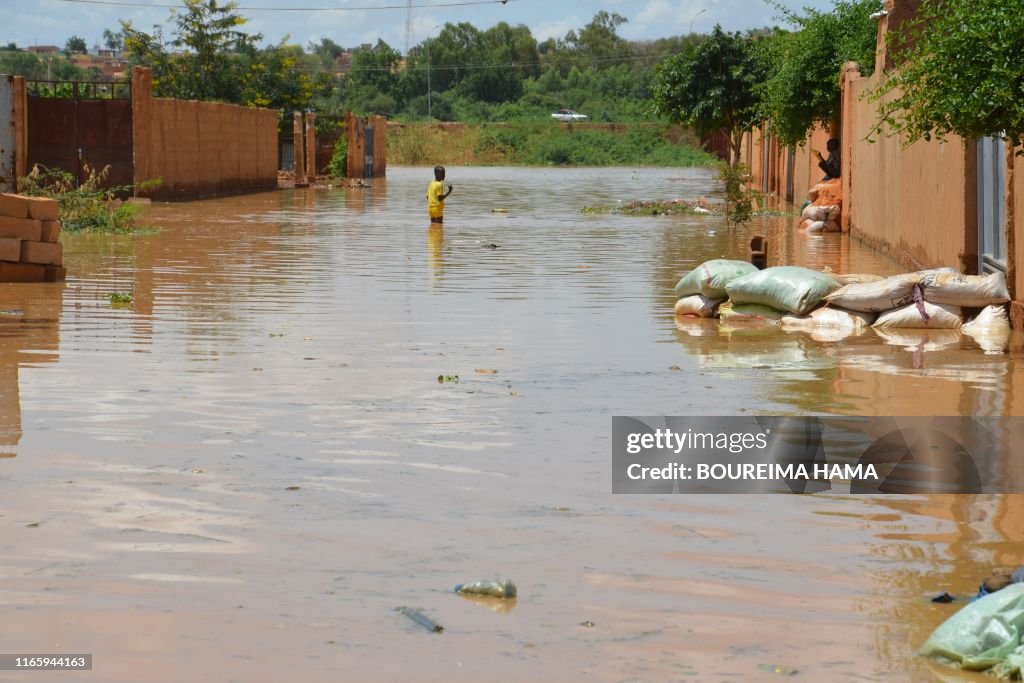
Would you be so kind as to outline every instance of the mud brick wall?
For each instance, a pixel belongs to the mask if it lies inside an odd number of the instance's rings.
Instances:
[[[279,113],[274,110],[217,103],[156,98],[152,97],[152,77],[149,69],[135,68],[132,73],[134,160],[134,178],[137,185],[149,179],[162,178],[161,186],[137,194],[160,200],[188,200],[274,189],[277,184],[278,151],[277,146]]]
[[[53,282],[64,280],[66,273],[62,263],[62,245],[58,242],[60,232],[57,200],[11,194],[0,194],[0,282]]]

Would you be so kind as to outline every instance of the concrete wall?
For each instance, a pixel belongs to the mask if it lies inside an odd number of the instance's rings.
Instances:
[[[271,189],[277,186],[277,165],[278,111],[218,103],[152,98],[152,77],[149,69],[135,68],[132,73],[134,160],[135,184],[154,178],[162,178],[160,187],[139,194],[161,200],[186,200]]]

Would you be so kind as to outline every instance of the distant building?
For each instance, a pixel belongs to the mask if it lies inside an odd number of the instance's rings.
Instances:
[[[57,46],[49,45],[42,45],[38,46],[30,46],[26,48],[26,51],[38,54],[47,54],[60,53],[62,49]]]

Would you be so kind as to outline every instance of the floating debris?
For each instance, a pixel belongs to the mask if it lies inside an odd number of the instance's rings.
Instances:
[[[396,608],[396,610],[419,625],[434,633],[440,633],[444,631],[443,626],[435,622],[417,610],[404,606]]]

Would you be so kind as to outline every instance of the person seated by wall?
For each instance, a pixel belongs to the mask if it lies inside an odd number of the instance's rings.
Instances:
[[[825,177],[821,180],[826,181],[839,178],[841,174],[840,152],[839,154],[840,143],[838,139],[832,138],[827,141],[827,148],[829,155],[826,160],[819,151],[815,150],[815,154],[819,160],[818,165],[821,170],[825,172]]]

